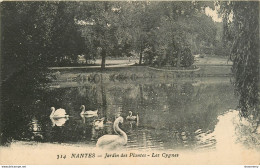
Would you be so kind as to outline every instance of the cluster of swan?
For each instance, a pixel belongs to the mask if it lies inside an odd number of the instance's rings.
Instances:
[[[108,149],[116,149],[117,147],[121,147],[127,144],[127,134],[119,127],[119,123],[123,123],[124,120],[123,117],[119,116],[114,120],[113,126],[114,132],[118,135],[104,135],[98,139],[97,143],[96,144],[97,147]],[[54,107],[51,107],[52,112],[50,116],[51,119],[68,118],[69,116],[64,109],[57,109],[56,112]],[[98,110],[92,111],[86,111],[84,105],[82,105],[80,109],[82,110],[80,113],[81,117],[83,115],[97,116]],[[132,111],[129,111],[129,114],[126,118],[126,120],[131,121],[139,121],[139,117],[138,114],[135,116],[133,116]],[[100,118],[102,119],[96,119],[94,122],[94,126],[97,127],[103,127],[104,118]]]
[[[51,107],[51,111],[52,111],[50,115],[50,118],[67,118],[70,116],[66,113],[65,109],[60,108],[55,111],[55,108],[53,107]],[[98,110],[90,111],[91,110],[87,111],[85,110],[85,106],[83,105],[82,104],[80,108],[82,111],[81,110],[80,115],[87,115],[96,116],[98,112]]]
[[[66,112],[65,109],[60,108],[56,110],[55,109],[54,107],[51,107],[51,111],[52,111],[50,115],[50,118],[53,124],[52,126],[54,127],[55,125],[60,127],[61,125],[62,127],[69,118],[69,116]],[[93,116],[97,116],[98,110],[92,111],[87,111],[86,112],[85,107],[83,104],[80,108],[81,110],[80,115],[83,116],[88,116],[92,117]]]

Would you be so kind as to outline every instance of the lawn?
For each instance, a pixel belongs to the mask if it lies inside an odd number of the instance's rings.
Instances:
[[[197,65],[232,65],[232,61],[229,60],[228,62],[228,57],[222,57],[210,56],[206,56],[203,58],[196,58],[196,60],[194,64]]]
[[[129,58],[131,59],[108,59],[106,60],[106,64],[107,66],[112,65],[125,65],[139,63],[139,60],[134,58]],[[97,65],[101,65],[101,59],[96,59],[96,60],[95,64]]]

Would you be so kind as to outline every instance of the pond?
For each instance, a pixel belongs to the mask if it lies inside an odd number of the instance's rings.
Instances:
[[[3,122],[4,130],[4,138],[7,139],[11,136],[13,140],[32,142],[53,143],[64,143],[72,145],[87,145],[91,147],[95,147],[98,138],[107,134],[115,134],[113,126],[116,116],[120,115],[125,119],[120,127],[128,136],[127,149],[140,150],[169,150],[214,149],[216,145],[216,140],[214,136],[210,136],[218,122],[218,117],[230,109],[235,109],[237,105],[237,100],[234,95],[233,88],[228,77],[206,78],[158,80],[159,79],[140,79],[133,81],[108,81],[104,80],[97,83],[92,82],[78,83],[72,83],[68,82],[59,88],[51,87],[43,92],[29,93],[27,97],[21,98],[19,107],[12,107],[4,112],[8,117],[7,121]],[[64,108],[69,116],[68,118],[50,119],[51,107],[60,108]],[[81,109],[81,105],[85,105],[87,110],[98,110],[98,115],[90,116],[84,116],[80,115]],[[129,115],[129,111],[132,111],[134,116],[138,115],[139,121],[129,121],[125,118]],[[103,124],[98,124],[96,119],[104,119]]]

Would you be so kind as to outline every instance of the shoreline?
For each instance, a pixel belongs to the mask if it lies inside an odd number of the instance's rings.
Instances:
[[[161,69],[145,66],[116,66],[112,67],[108,67],[102,71],[100,68],[94,67],[91,68],[81,67],[52,68],[50,78],[54,82],[79,82],[83,83],[88,82],[93,82],[97,83],[101,80],[118,81],[126,81],[128,80],[135,81],[139,79],[179,79],[186,78],[193,79],[197,78],[214,77],[232,77],[230,66],[202,66],[195,69],[173,70]]]

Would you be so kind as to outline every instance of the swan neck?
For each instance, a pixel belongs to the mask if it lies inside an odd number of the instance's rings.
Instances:
[[[85,113],[85,106],[82,106],[82,110],[81,113]]]
[[[119,123],[120,122],[115,122],[113,126],[114,127],[114,131],[119,135],[123,137],[125,140],[126,142],[127,140],[127,136],[125,132],[121,129],[120,130]]]
[[[54,107],[51,113],[50,117],[53,117],[55,112],[55,111]]]

